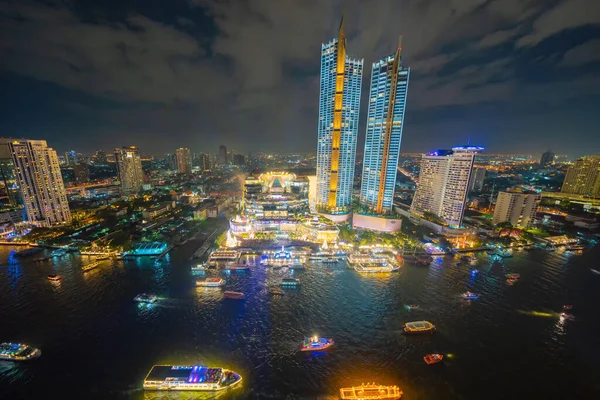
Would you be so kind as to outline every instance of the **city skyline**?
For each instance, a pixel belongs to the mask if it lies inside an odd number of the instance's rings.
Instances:
[[[321,3],[316,5],[276,4],[266,9],[252,0],[247,6],[253,13],[244,13],[240,6],[205,5],[192,1],[171,2],[167,12],[159,13],[147,3],[137,7],[111,2],[75,8],[66,3],[23,1],[2,4],[2,35],[11,39],[4,48],[6,62],[0,76],[3,84],[5,105],[1,120],[7,136],[49,140],[57,150],[74,148],[82,152],[111,148],[106,142],[144,143],[144,151],[156,152],[172,141],[173,148],[184,147],[204,151],[226,141],[231,148],[246,146],[252,151],[310,150],[314,139],[314,116],[317,109],[318,71],[316,43],[328,40],[342,12],[351,23],[347,44],[371,64],[391,47],[398,32],[404,33],[407,63],[413,70],[411,87],[412,99],[405,112],[408,125],[403,140],[405,151],[426,151],[430,140],[444,148],[468,138],[500,153],[518,150],[538,153],[552,147],[574,156],[600,152],[600,140],[595,130],[600,81],[592,74],[598,63],[594,49],[598,23],[592,17],[599,4],[588,4],[588,13],[575,13],[578,0],[544,3],[533,1],[505,4],[499,1],[477,2],[460,1],[439,5],[432,12],[404,1],[382,3],[376,8],[358,0],[343,8]],[[367,107],[363,102],[357,147],[363,146]],[[250,34],[241,36],[234,28],[239,25]],[[122,53],[118,44],[124,43],[127,51]],[[431,27],[424,35],[422,25]]]

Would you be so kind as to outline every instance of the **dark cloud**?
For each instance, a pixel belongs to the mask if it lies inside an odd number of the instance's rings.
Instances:
[[[73,99],[55,105],[89,136],[69,140],[73,147],[97,146],[98,140],[88,140],[90,135],[100,135],[113,146],[126,139],[154,152],[187,145],[197,150],[214,150],[220,142],[245,150],[311,151],[315,149],[320,44],[335,36],[340,16],[344,12],[349,56],[365,59],[364,93],[368,90],[369,63],[394,52],[400,32],[404,35],[403,48],[404,61],[412,68],[403,150],[425,149],[441,137],[463,137],[462,129],[481,129],[482,120],[451,122],[459,116],[477,115],[477,110],[496,110],[497,115],[529,107],[526,102],[554,107],[546,99],[555,83],[537,80],[535,68],[545,71],[583,64],[594,42],[564,53],[581,42],[548,53],[535,50],[547,39],[569,29],[598,23],[598,2],[579,0],[347,0],[339,3],[319,0],[173,0],[183,12],[171,18],[159,18],[142,7],[124,9],[119,19],[103,17],[101,7],[91,19],[62,1],[53,4],[25,0],[0,3],[0,72],[18,74],[109,102],[81,101],[75,108]],[[559,86],[572,97],[597,95],[595,83],[584,85],[594,78],[576,74],[560,78]],[[61,132],[55,127],[39,134],[62,145]],[[23,126],[8,117],[9,134],[22,136]],[[52,118],[33,109],[28,112],[52,126]],[[418,134],[429,130],[429,140]],[[556,113],[549,107],[549,122]],[[427,115],[443,118],[434,122]],[[540,128],[548,138],[546,125]]]

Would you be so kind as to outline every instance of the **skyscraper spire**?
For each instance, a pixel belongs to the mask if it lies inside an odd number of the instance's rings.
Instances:
[[[344,18],[343,14],[342,14],[340,23],[338,31],[338,38],[340,38],[344,37]]]
[[[404,35],[400,34],[398,40],[398,45],[397,50],[395,56],[396,59],[399,59],[401,55],[402,49],[402,44],[403,36]]]

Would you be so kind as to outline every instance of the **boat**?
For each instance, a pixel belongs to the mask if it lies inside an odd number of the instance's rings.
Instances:
[[[570,305],[563,305],[562,309],[565,311],[572,310],[573,306],[574,305],[568,304]]]
[[[479,273],[479,270],[477,269],[471,269],[471,274],[475,275],[475,274]]]
[[[505,275],[505,277],[508,279],[515,280],[520,278],[520,274],[518,273],[510,273]]]
[[[290,266],[289,264],[289,269],[294,269],[296,270],[301,269],[306,269],[305,264],[298,262],[293,262]]]
[[[572,320],[576,318],[571,314],[569,314],[564,312],[560,314],[560,318],[564,320]]]
[[[143,385],[144,390],[208,391],[215,392],[224,390],[232,387],[238,384],[242,381],[242,377],[233,371],[222,368],[215,368],[197,365],[189,366],[154,365],[145,378]]]
[[[245,294],[241,292],[229,291],[225,291],[224,293],[223,291],[224,298],[230,299],[241,300],[245,299]]]
[[[110,255],[108,254],[99,254],[95,256],[95,259],[98,260],[106,260],[110,258]]]
[[[585,246],[583,245],[578,244],[574,244],[572,245],[568,245],[566,248],[567,251],[581,251],[585,249]]]
[[[281,280],[280,285],[285,286],[296,286],[300,284],[300,283],[299,279],[291,278],[285,278]]]
[[[354,266],[354,270],[359,273],[389,273],[398,271],[401,268],[397,265],[385,263],[383,264],[371,263],[362,263]]]
[[[61,279],[61,275],[51,274],[47,276],[47,279],[51,281],[60,281]]]
[[[137,302],[143,303],[147,303],[151,304],[156,302],[158,299],[157,295],[152,294],[142,293],[137,295],[134,299]]]
[[[14,253],[14,256],[20,258],[29,256],[40,252],[43,251],[43,247],[32,247]]]
[[[91,270],[95,268],[99,265],[99,262],[95,261],[94,261],[82,266],[82,271],[86,272]]]
[[[198,286],[205,287],[219,287],[224,285],[226,281],[220,278],[208,278],[204,280],[200,280],[196,281],[196,285]]]
[[[410,322],[404,324],[402,328],[405,334],[421,334],[430,333],[430,334],[434,333],[436,329],[435,325],[428,321],[416,321]]]
[[[315,336],[309,338],[305,338],[300,350],[304,352],[307,351],[316,351],[325,350],[332,346],[334,343],[333,339],[322,338]]]
[[[52,257],[61,257],[67,254],[67,251],[64,249],[60,248],[51,252],[50,255]]]
[[[424,356],[424,361],[429,365],[438,363],[442,361],[444,356],[441,354],[426,354],[428,355]]]
[[[552,245],[547,245],[546,247],[546,251],[556,251],[556,246]]]
[[[414,310],[419,309],[420,306],[418,305],[409,305],[407,306],[408,310]]]
[[[396,386],[387,386],[371,383],[369,384],[363,384],[359,386],[344,388],[340,388],[340,400],[387,400],[400,399],[404,393]]]
[[[41,351],[38,349],[25,344],[17,343],[2,343],[0,346],[0,360],[15,361],[25,361],[35,359],[41,356]]]
[[[232,271],[243,271],[248,270],[251,268],[247,265],[226,265],[225,268],[225,270]]]
[[[278,295],[282,296],[285,295],[285,291],[284,291],[280,289],[271,289],[270,292],[273,295]]]
[[[31,260],[34,262],[42,262],[50,259],[53,257],[47,256],[45,257],[36,257]]]
[[[468,291],[468,292],[463,293],[461,296],[466,300],[475,300],[479,298],[479,295]]]
[[[590,271],[596,274],[600,274],[600,271],[595,269],[590,269]]]
[[[199,264],[194,266],[193,266],[190,268],[191,272],[205,272],[208,268],[206,264]]]

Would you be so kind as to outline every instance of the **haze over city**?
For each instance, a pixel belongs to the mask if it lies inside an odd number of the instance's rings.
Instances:
[[[348,53],[354,58],[363,58],[366,66],[394,50],[399,33],[404,35],[403,57],[412,74],[402,152],[421,151],[467,142],[467,138],[495,152],[521,152],[540,153],[549,147],[574,156],[600,151],[600,137],[597,130],[600,99],[598,23],[600,3],[592,0],[540,1],[536,0],[368,1],[305,2],[301,1],[211,1],[187,0],[130,2],[114,1],[22,1],[2,1],[0,12],[1,55],[0,82],[3,88],[0,121],[3,136],[47,139],[60,151],[73,149],[84,152],[135,143],[146,153],[156,153],[167,147],[188,147],[201,152],[216,148],[221,142],[250,151],[314,151],[318,106],[319,44],[334,35],[342,13],[345,17]],[[367,100],[362,97],[358,148],[363,142]],[[363,93],[368,89],[370,68],[365,68]]]

